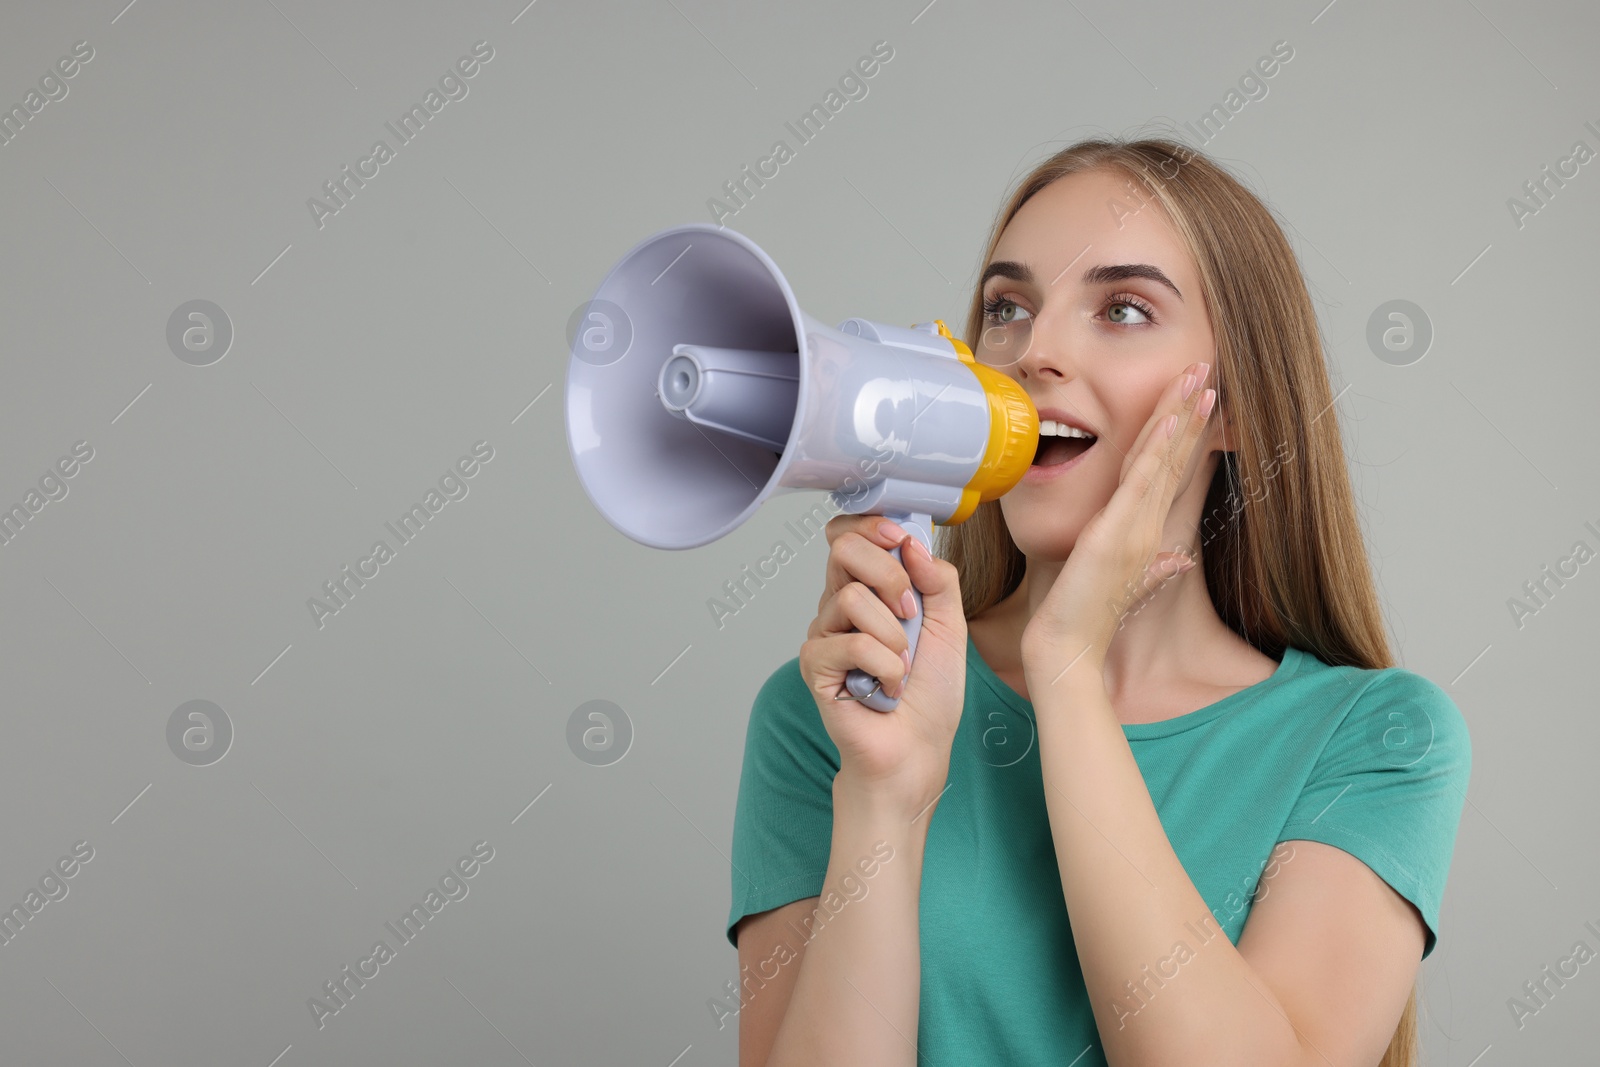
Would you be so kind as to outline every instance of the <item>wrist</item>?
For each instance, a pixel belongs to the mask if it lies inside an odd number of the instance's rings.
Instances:
[[[925,833],[935,802],[945,787],[945,780],[934,784],[922,776],[908,774],[902,778],[886,780],[863,780],[845,768],[836,775],[832,785],[833,801],[836,818],[841,814],[876,825],[898,829],[915,829],[920,833]]]
[[[1105,647],[1101,639],[1076,635],[1048,636],[1039,635],[1030,639],[1025,637],[1021,651],[1024,677],[1031,695],[1037,689],[1050,690],[1096,684],[1104,686]]]

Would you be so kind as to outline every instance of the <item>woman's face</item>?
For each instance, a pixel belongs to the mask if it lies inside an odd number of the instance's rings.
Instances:
[[[1065,560],[1085,523],[1107,504],[1164,388],[1190,364],[1201,360],[1214,366],[1202,388],[1215,386],[1214,340],[1195,265],[1157,201],[1131,185],[1120,172],[1097,170],[1060,178],[1030,198],[1007,226],[983,277],[984,323],[974,357],[1018,380],[1039,410],[1041,420],[1072,421],[1096,436],[1093,442],[1043,436],[1034,465],[1000,503],[1011,537],[1026,556]],[[1179,493],[1215,466],[1208,452],[1219,447],[1221,419],[1213,417]]]

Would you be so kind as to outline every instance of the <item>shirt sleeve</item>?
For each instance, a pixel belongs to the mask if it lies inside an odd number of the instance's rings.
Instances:
[[[1339,848],[1363,862],[1419,911],[1427,926],[1422,959],[1430,955],[1437,941],[1439,912],[1470,775],[1470,738],[1464,718],[1448,694],[1430,680],[1402,668],[1387,669],[1358,696],[1322,752],[1278,840],[1311,839]]]
[[[734,927],[742,917],[821,893],[831,850],[832,832],[832,784],[841,764],[838,751],[825,728],[796,658],[783,665],[764,683],[753,704],[748,723],[734,821],[731,855],[732,895],[725,936],[737,948]]]

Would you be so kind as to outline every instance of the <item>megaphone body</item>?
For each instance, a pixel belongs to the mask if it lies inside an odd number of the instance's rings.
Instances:
[[[599,512],[624,535],[654,548],[681,549],[700,546],[732,532],[774,494],[803,490],[828,492],[842,512],[880,514],[897,522],[932,551],[931,526],[956,524],[1015,485],[1031,464],[1038,442],[1038,415],[1026,395],[1010,377],[980,363],[939,321],[903,328],[854,317],[832,328],[801,310],[783,274],[761,248],[738,232],[706,224],[689,224],[654,233],[618,261],[584,309],[572,342],[566,389],[567,438],[580,483]],[[853,670],[845,683],[852,698],[883,712],[898,705],[866,671]],[[913,658],[922,619],[920,594],[913,589],[918,611],[904,626]]]

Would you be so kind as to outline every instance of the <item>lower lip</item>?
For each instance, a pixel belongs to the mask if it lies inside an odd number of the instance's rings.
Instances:
[[[1100,439],[1098,437],[1091,446],[1074,458],[1064,463],[1049,466],[1031,465],[1021,480],[1024,485],[1047,481],[1061,475],[1077,466],[1093,453],[1094,448],[1098,447]]]

